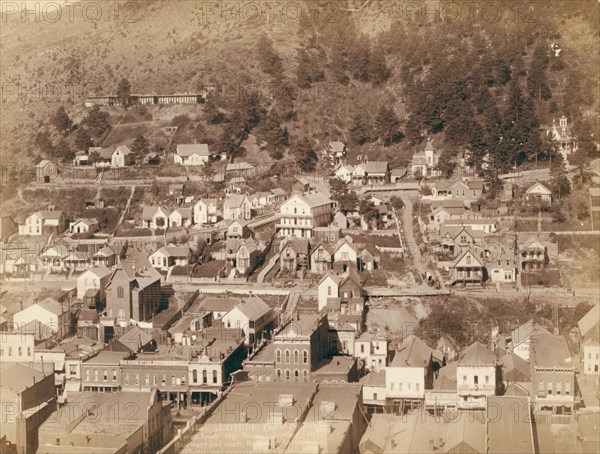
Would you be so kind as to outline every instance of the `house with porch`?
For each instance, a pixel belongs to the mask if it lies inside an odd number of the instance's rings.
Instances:
[[[243,275],[249,272],[256,267],[261,251],[259,244],[251,238],[238,238],[234,239],[226,239],[225,251],[228,270],[235,269],[239,274]]]
[[[336,244],[334,249],[333,264],[333,269],[338,272],[345,273],[355,272],[359,270],[358,251],[351,237],[347,236],[340,239]]]
[[[157,206],[144,206],[142,213],[142,227],[154,229],[165,228],[169,227],[169,221],[170,211],[164,208]]]
[[[331,243],[323,242],[318,242],[311,248],[310,257],[310,271],[319,275],[324,275],[333,268],[333,255],[334,247]]]
[[[174,163],[187,166],[203,165],[210,161],[210,152],[207,144],[179,144],[176,149],[176,153],[174,155]]]
[[[226,237],[229,239],[236,239],[249,238],[252,233],[250,229],[247,221],[243,219],[236,219],[231,222],[227,228]]]
[[[526,200],[537,200],[546,203],[552,203],[552,192],[547,186],[540,182],[536,182],[526,190],[525,195]]]
[[[336,140],[338,141],[330,141],[326,149],[325,150],[325,154],[329,159],[332,165],[335,166],[340,165],[343,161],[346,155],[346,146],[342,141]]]
[[[475,342],[466,349],[461,356],[458,362],[456,372],[457,385],[458,407],[468,409],[485,409],[487,405],[487,397],[495,395],[496,389],[497,367],[498,367],[496,358],[492,351],[479,342]]]
[[[469,284],[476,284],[481,285],[488,280],[487,273],[483,259],[482,259],[475,254],[471,248],[470,248],[461,253],[451,266],[451,284],[460,284],[464,285]]]
[[[519,250],[520,270],[524,272],[541,270],[545,268],[549,261],[546,247],[539,241],[534,238],[532,238],[519,245]]]
[[[222,325],[226,328],[235,328],[240,329],[244,332],[245,338],[245,345],[249,346],[257,344],[264,339],[268,339],[273,328],[273,311],[268,304],[258,297],[250,296],[241,299],[241,302],[233,307],[230,311],[221,318]]]
[[[226,197],[223,203],[223,219],[237,219],[250,220],[252,216],[251,213],[251,203],[246,195],[237,194],[233,194]]]
[[[80,218],[75,221],[70,223],[69,229],[69,233],[73,234],[74,233],[94,233],[99,231],[99,224],[96,218]]]
[[[310,244],[307,238],[292,238],[281,241],[279,250],[280,258],[280,268],[289,272],[305,271],[309,269],[310,263]]]
[[[149,256],[149,259],[153,267],[161,270],[166,271],[173,266],[187,266],[190,255],[190,250],[188,246],[167,245],[158,249]]]
[[[214,224],[219,221],[219,216],[218,203],[217,199],[201,199],[196,202],[193,208],[193,216],[194,224],[201,226],[208,224]]]
[[[437,168],[441,154],[434,148],[432,139],[428,139],[426,146],[424,151],[415,153],[410,166],[412,175],[415,176],[419,175],[424,178],[433,178],[440,177],[441,173]]]
[[[191,207],[181,207],[177,208],[169,214],[168,219],[170,227],[191,227],[193,219]]]
[[[275,225],[279,236],[302,238],[312,238],[315,227],[324,227],[329,225],[332,219],[334,203],[327,197],[324,194],[317,192],[301,194],[295,194],[282,204],[280,208],[280,217]]]
[[[40,236],[46,234],[60,234],[65,230],[66,226],[65,219],[62,211],[53,210],[38,211],[28,216],[23,224],[19,226],[19,234],[21,235]]]
[[[112,247],[105,246],[93,254],[90,259],[91,264],[96,267],[100,266],[104,266],[109,268],[115,265],[117,261],[117,255],[115,251]]]
[[[77,277],[77,298],[83,301],[86,306],[96,308],[99,304],[103,304],[105,300],[105,290],[109,279],[112,274],[112,271],[104,266],[98,267],[91,267]]]
[[[36,182],[43,183],[47,183],[54,182],[58,176],[58,172],[56,164],[48,160],[41,160],[36,166]]]

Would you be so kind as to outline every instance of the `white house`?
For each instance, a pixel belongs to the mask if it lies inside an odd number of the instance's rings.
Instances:
[[[134,157],[131,151],[127,145],[119,145],[114,151],[111,156],[111,163],[112,167],[124,167],[130,165],[134,163]]]
[[[245,345],[254,345],[268,335],[267,331],[268,327],[272,320],[272,309],[261,299],[257,297],[249,297],[241,299],[241,302],[234,307],[226,314],[221,319],[224,327],[229,328],[237,328],[242,329],[245,335]]]
[[[210,158],[210,153],[207,144],[178,144],[174,158],[174,163],[189,166],[196,165],[202,165],[208,162]]]
[[[477,341],[465,350],[457,365],[457,383],[458,405],[460,408],[473,409],[485,409],[487,405],[487,396],[495,395],[496,387],[496,358],[492,352],[484,345]]]
[[[324,309],[327,305],[328,298],[339,298],[339,286],[342,280],[341,277],[329,271],[319,282],[318,287],[318,308],[319,312]]]
[[[547,203],[551,203],[552,199],[552,191],[547,187],[543,183],[537,182],[527,189],[526,194],[526,199],[528,200],[537,199],[543,202]]]
[[[193,219],[192,212],[192,208],[188,207],[189,208],[178,208],[173,211],[169,214],[169,225],[172,227],[187,227],[191,226]]]
[[[86,218],[82,218],[70,223],[69,230],[70,233],[96,233],[99,229],[99,224],[96,218],[92,218],[90,219]]]
[[[170,211],[161,207],[145,206],[143,208],[142,217],[143,227],[155,229],[162,228],[167,228],[169,225],[169,219]]]
[[[51,298],[46,298],[44,301],[37,302],[18,312],[13,317],[13,322],[19,327],[35,321],[38,321],[47,326],[55,334],[62,336],[70,331],[70,313],[68,304],[63,304]]]
[[[62,211],[45,210],[47,211],[38,211],[28,216],[25,220],[24,224],[19,225],[19,234],[23,235],[40,236],[50,231],[53,233],[61,233],[65,228],[65,220]]]
[[[193,218],[195,224],[201,226],[207,224],[215,224],[218,220],[218,203],[217,199],[201,199],[196,202],[193,208]]]
[[[388,352],[388,340],[380,336],[364,332],[354,341],[354,356],[363,360],[366,368],[371,371],[379,372],[384,370],[387,366]]]
[[[438,162],[439,164],[440,154],[434,149],[432,140],[428,140],[427,144],[424,151],[415,153],[411,163],[411,173],[414,175],[419,174],[423,177],[438,177],[442,174],[437,168]]]
[[[352,177],[354,169],[354,167],[350,165],[345,165],[340,167],[335,171],[334,175],[341,180],[348,183],[352,182]]]
[[[88,290],[92,290],[96,292],[100,291],[102,295],[112,272],[111,270],[104,266],[90,268],[77,277],[77,298],[83,301],[85,295]]]
[[[323,227],[328,225],[331,221],[333,213],[333,202],[323,194],[318,192],[313,193],[295,194],[282,204],[280,208],[280,218],[276,225],[278,236],[302,238],[312,238],[314,227]]]
[[[251,220],[251,203],[246,195],[231,195],[224,199],[223,206],[223,219],[238,219]]]
[[[433,350],[425,342],[413,335],[407,337],[405,342],[399,345],[396,353],[391,363],[386,369],[386,392],[388,399],[392,399],[416,402],[424,400],[425,394],[425,388],[431,386],[432,380]]]
[[[167,271],[172,266],[187,266],[190,252],[189,247],[185,246],[168,245],[160,248],[150,255],[149,259],[153,267]]]
[[[578,329],[581,342],[581,353],[583,357],[583,370],[584,374],[591,374],[598,375],[600,366],[600,347],[599,343],[600,335],[600,305],[597,304],[581,318],[578,323]]]

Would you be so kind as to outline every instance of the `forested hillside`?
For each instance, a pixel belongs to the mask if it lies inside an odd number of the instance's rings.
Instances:
[[[600,4],[596,1],[517,2],[510,8],[499,1],[496,9],[467,2],[421,2],[418,7],[407,8],[407,2],[388,0],[351,0],[295,2],[294,10],[283,11],[281,6],[255,17],[250,11],[222,5],[215,10],[207,10],[206,1],[138,1],[130,20],[109,18],[92,22],[76,17],[72,20],[24,22],[20,16],[9,17],[2,29],[2,83],[11,90],[52,86],[60,90],[60,96],[8,97],[2,108],[2,156],[35,157],[48,145],[38,134],[48,126],[49,113],[55,113],[61,104],[76,125],[84,118],[83,95],[114,94],[122,77],[130,81],[134,93],[197,92],[207,87],[217,87],[197,119],[197,140],[207,140],[233,157],[245,154],[243,143],[250,133],[263,142],[272,158],[293,157],[303,171],[312,171],[318,164],[318,152],[330,140],[339,138],[347,142],[351,154],[389,160],[397,166],[407,162],[414,151],[423,147],[425,138],[432,138],[448,159],[468,149],[472,161],[480,169],[486,155],[489,165],[484,175],[492,184],[499,174],[529,161],[549,159],[552,149],[541,128],[564,114],[568,117],[580,145],[576,162],[585,162],[598,153],[595,144],[600,133],[598,85]],[[48,139],[56,143],[61,138],[50,134]],[[155,50],[141,52],[150,43]]]

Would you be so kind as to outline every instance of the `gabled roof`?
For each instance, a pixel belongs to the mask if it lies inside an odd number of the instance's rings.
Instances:
[[[168,215],[170,216],[174,214],[178,214],[184,219],[190,219],[192,216],[192,208],[186,207],[181,207],[183,208],[178,208],[173,211]]]
[[[121,261],[121,262],[113,272],[113,276],[119,269],[123,270],[130,281],[137,280],[141,286],[154,282],[162,277],[160,273],[155,268],[151,266],[147,256],[143,252],[138,252]]]
[[[152,220],[159,210],[163,210],[162,211],[167,218],[170,214],[170,211],[161,207],[155,206],[145,206],[143,207],[142,218],[143,220],[148,221]]]
[[[386,161],[370,161],[366,163],[365,167],[365,171],[369,174],[379,173],[384,174],[388,171],[389,167],[388,162]]]
[[[261,299],[257,297],[249,297],[245,298],[242,298],[241,302],[235,306],[239,310],[250,320],[256,320],[268,313],[270,311],[270,307]]]
[[[479,259],[475,253],[469,248],[469,249],[465,250],[462,254],[458,256],[456,260],[454,261],[453,266],[454,267],[458,266],[462,260],[465,256],[470,255],[473,257],[474,261],[482,267],[484,266],[483,262]],[[474,266],[474,263],[469,264]]]
[[[93,267],[89,268],[86,272],[89,272],[95,275],[101,279],[111,274],[112,274],[112,270],[111,270],[104,266],[101,266],[97,267]],[[85,274],[85,272],[81,274]]]
[[[468,184],[469,189],[479,189],[483,190],[484,186],[484,185],[483,181],[479,180],[470,180],[469,179]]]
[[[286,192],[281,188],[275,188],[271,190],[271,193],[275,196],[285,196],[286,194]]]
[[[218,312],[228,312],[234,307],[241,302],[241,298],[230,298],[210,297],[206,297],[202,302],[199,307],[199,309],[209,312],[215,311]]]
[[[552,191],[542,183],[540,182],[536,182],[531,186],[527,189],[526,194],[538,193],[550,195],[552,194]]]
[[[43,220],[48,219],[56,220],[60,219],[63,215],[62,211],[57,210],[59,211],[39,211],[34,213],[36,216]]]
[[[118,339],[119,342],[128,348],[131,352],[136,352],[142,347],[148,344],[153,340],[152,336],[136,326],[134,326],[128,331],[120,337]]]
[[[530,351],[530,362],[537,367],[549,368],[558,367],[573,367],[571,355],[564,337],[559,335],[557,336],[550,334],[541,334],[531,336]]]
[[[415,336],[411,336],[407,341],[400,345],[391,363],[391,367],[427,367],[434,351],[422,340]]]
[[[475,342],[465,350],[461,358],[458,362],[458,366],[496,366],[496,359],[493,353],[484,345],[479,342]]]
[[[241,162],[231,163],[227,164],[226,168],[226,172],[227,171],[250,170],[255,168],[251,163],[245,162]]]
[[[579,330],[582,337],[586,337],[593,328],[597,330],[600,323],[600,304],[597,304],[589,311],[579,320],[578,325]]]
[[[344,237],[345,238],[340,238],[337,242],[334,249],[334,253],[335,253],[345,245],[347,245],[356,253],[358,253],[357,249],[351,239]]]
[[[86,226],[96,225],[98,224],[98,220],[95,218],[78,218],[73,224],[75,225],[79,223],[82,223],[88,225]]]
[[[303,195],[297,194],[292,197],[297,197],[304,201],[308,206],[312,208],[320,206],[327,204],[331,204],[332,202],[328,197],[323,194],[319,192],[312,192],[314,193],[301,194]]]
[[[513,347],[522,343],[530,339],[531,336],[535,334],[546,334],[550,335],[551,333],[532,319],[531,319],[514,330],[511,334],[511,339]]]
[[[170,245],[168,246],[164,246],[155,251],[160,253],[167,257],[187,257],[189,253],[189,246],[182,246]]]
[[[324,275],[319,282],[320,286],[326,279],[331,278],[333,281],[338,287],[342,280],[342,277],[330,271]]]
[[[52,162],[48,160],[42,160],[35,166],[38,168],[42,168],[49,164],[52,164]]]
[[[201,156],[210,156],[209,150],[207,144],[178,144],[176,152],[179,156],[186,157],[191,156],[195,154]]]
[[[329,144],[330,149],[335,152],[343,152],[345,147],[345,144],[340,141],[330,141]]]
[[[94,257],[108,257],[112,256],[116,254],[114,250],[110,247],[106,246],[96,252],[93,256]]]
[[[515,353],[508,353],[499,360],[502,364],[503,372],[503,379],[506,381],[515,382],[526,382],[531,381],[531,370],[529,364],[523,359]]]
[[[339,285],[339,287],[343,287],[346,283],[350,282],[354,284],[361,289],[361,294],[362,292],[362,284],[358,275],[354,273],[350,273],[345,277]]]
[[[113,153],[114,155],[114,152],[119,151],[125,156],[129,155],[131,152],[131,151],[127,145],[120,145],[116,147]]]
[[[218,200],[215,198],[202,198],[204,199],[200,199],[195,203],[195,207],[196,206],[201,203],[207,206],[212,205],[217,206]]]
[[[247,196],[234,194],[229,196],[225,198],[224,203],[224,205],[228,206],[230,208],[237,208],[241,207],[244,202],[244,201],[248,201]]]

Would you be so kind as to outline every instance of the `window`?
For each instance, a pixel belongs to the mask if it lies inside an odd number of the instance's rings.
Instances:
[[[289,364],[290,362],[290,352],[291,351],[287,350],[285,352],[285,360],[286,364]]]
[[[487,374],[485,377],[485,384],[488,385],[489,383],[489,377]]]
[[[96,368],[94,371],[94,381],[96,381],[97,383],[98,379],[98,371]]]
[[[135,374],[135,385],[139,385],[139,378],[140,380],[139,374]]]
[[[122,286],[118,286],[117,289],[117,298],[121,298],[120,299],[124,298],[124,291]]]
[[[294,350],[294,364],[298,364],[299,362],[299,352],[298,350]]]
[[[27,347],[27,355],[30,356],[31,356],[31,347]]]
[[[398,391],[401,392],[403,391],[403,383],[399,382],[398,385]]]
[[[171,378],[171,384],[174,385],[176,384],[176,379],[175,375],[172,375]]]
[[[145,386],[149,386],[150,384],[150,379],[149,374],[145,374]]]
[[[558,382],[556,388],[556,394],[559,395],[561,394],[562,390],[562,382]]]
[[[285,375],[286,381],[290,381],[290,371],[288,368],[285,372]]]
[[[418,394],[420,391],[420,384],[418,383],[416,383],[415,390]]]
[[[474,377],[474,384],[477,385],[478,385],[478,377],[476,374]]]
[[[276,363],[281,363],[281,350],[277,349],[279,350],[276,350]]]
[[[217,371],[215,370],[213,370],[212,373],[213,380],[213,384],[217,384],[218,380]]]
[[[365,349],[364,344],[361,344],[360,347],[360,352],[363,353],[365,352]]]
[[[18,356],[22,356],[22,347],[18,347]]]
[[[207,374],[207,370],[203,370],[202,372],[203,380],[202,382],[205,384],[208,383]]]
[[[125,381],[124,379],[125,385],[127,385],[129,384],[129,374],[125,374]]]
[[[103,372],[103,380],[104,382],[108,381],[108,370],[105,369]]]
[[[308,364],[308,351],[304,350],[303,353],[303,362],[304,364]]]
[[[390,385],[390,389],[393,393],[394,389],[394,385],[393,381]]]
[[[277,369],[276,372],[277,377],[280,378],[281,378],[282,374],[282,373],[281,369]]]
[[[163,373],[161,383],[163,386],[166,385],[166,375],[164,374]]]
[[[186,376],[184,375],[182,375],[181,380],[181,384],[184,385],[186,384]]]
[[[157,374],[153,374],[153,385],[156,386],[157,384]]]
[[[327,296],[331,296],[332,294],[332,288],[333,287],[329,286],[327,288]]]
[[[193,383],[197,383],[198,377],[197,371],[195,368],[192,372],[192,378]]]
[[[116,369],[113,369],[113,382],[116,382],[117,380],[117,373]]]
[[[467,377],[465,376],[463,376],[463,384],[467,384]]]
[[[571,382],[570,384],[570,382],[566,382],[565,385],[565,393],[566,395],[570,395]]]
[[[549,382],[547,384],[547,393],[548,395],[552,395],[553,393],[553,383]]]
[[[377,393],[373,393],[373,400],[377,400]]]
[[[308,381],[308,372],[307,370],[303,370],[303,381],[306,382]]]
[[[294,372],[294,381],[297,382],[299,381],[299,371],[297,368]]]
[[[544,392],[544,383],[543,381],[539,381],[538,384],[538,394],[543,394]]]
[[[343,252],[342,255],[342,260],[344,261],[348,261],[349,259],[349,253],[347,252]]]
[[[90,377],[89,369],[86,369],[85,374],[85,381],[89,381]]]
[[[12,346],[9,346],[8,351],[8,356],[12,356]]]

